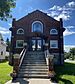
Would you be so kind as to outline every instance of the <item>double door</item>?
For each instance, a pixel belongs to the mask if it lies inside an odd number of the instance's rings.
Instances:
[[[41,39],[32,39],[32,50],[42,50],[43,46],[43,40]]]

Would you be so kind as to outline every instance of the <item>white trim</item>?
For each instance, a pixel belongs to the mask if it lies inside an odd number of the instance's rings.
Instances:
[[[17,30],[17,34],[24,34],[24,31],[24,29],[20,28]],[[21,30],[23,31],[22,33],[20,33],[18,32]]]
[[[16,48],[22,48],[24,47],[19,47],[17,44],[18,41],[22,41],[21,42],[23,41],[24,44],[24,40],[16,40]]]
[[[50,44],[50,48],[56,48],[54,49],[58,48],[58,40],[50,40]],[[56,46],[54,47],[51,46],[53,42],[54,43],[55,43]]]
[[[43,34],[43,26],[42,22],[38,21],[34,21],[32,24],[32,32],[34,32],[33,29],[34,31],[33,26],[34,24],[38,22],[39,23],[40,23],[42,27],[42,31],[41,31]]]
[[[50,34],[55,35],[59,34],[58,33],[57,29],[51,29],[50,32]],[[51,31],[55,31],[55,33],[54,33]]]

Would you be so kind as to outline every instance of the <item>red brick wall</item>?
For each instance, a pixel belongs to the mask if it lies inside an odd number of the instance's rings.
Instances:
[[[16,49],[16,40],[20,40],[20,39],[25,41],[30,40],[26,37],[32,37],[33,35],[33,33],[31,31],[32,27],[32,23],[35,21],[41,21],[43,25],[43,34],[47,35],[48,36],[48,40],[58,40],[59,44],[58,43],[59,47],[58,49],[51,49],[50,48],[51,52],[60,53],[58,52],[62,53],[63,53],[63,37],[61,40],[61,45],[60,42],[60,36],[64,37],[63,36],[63,31],[64,29],[61,23],[63,22],[61,21],[62,22],[54,20],[52,17],[47,16],[47,14],[39,11],[37,10],[35,11],[20,19],[16,21],[17,20],[13,20],[12,25],[13,29],[12,27],[13,32],[12,35],[14,36],[12,44],[14,48],[14,52],[17,53],[21,53],[19,52],[23,49]],[[51,36],[53,35],[50,35],[50,29],[52,28],[56,28],[58,31],[58,35],[54,36],[56,35]],[[19,29],[20,28],[23,28],[25,33],[23,34],[25,35],[17,35],[16,33],[18,28]],[[61,49],[61,52],[60,51]]]

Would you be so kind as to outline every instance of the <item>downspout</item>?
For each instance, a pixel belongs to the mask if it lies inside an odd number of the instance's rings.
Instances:
[[[13,52],[14,48],[14,44],[13,46],[14,42],[13,40],[14,38],[14,31],[13,30],[16,19],[14,18],[12,22],[12,26],[9,30],[11,31],[11,45],[10,54],[11,58],[10,56],[11,64],[9,61],[9,65],[11,65],[12,67],[13,63],[13,59],[14,61],[13,57],[14,51]]]
[[[61,38],[62,33],[63,23],[62,18],[60,18],[60,24],[59,37],[59,54],[60,64],[61,66],[61,56],[62,50],[61,47],[62,49],[61,44],[62,46],[61,42],[63,37]]]

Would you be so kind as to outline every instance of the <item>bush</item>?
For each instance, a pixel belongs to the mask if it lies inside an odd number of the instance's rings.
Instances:
[[[64,59],[69,59],[70,57],[70,53],[69,52],[65,52],[64,55]]]

